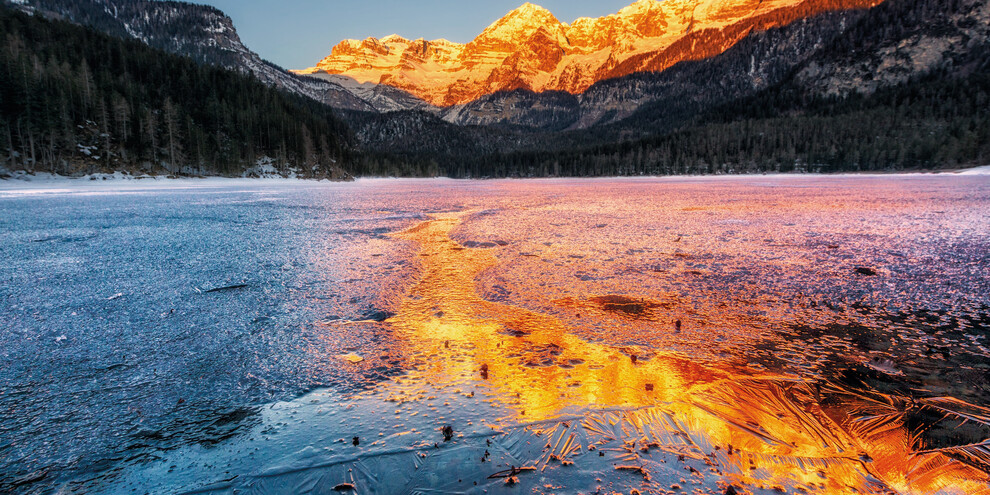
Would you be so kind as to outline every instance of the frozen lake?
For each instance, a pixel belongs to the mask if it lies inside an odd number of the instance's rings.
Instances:
[[[724,493],[731,486],[740,493],[990,493],[990,175],[905,175],[516,181],[368,180],[342,184],[277,181],[76,182],[0,183],[0,492],[29,493],[596,493]]]

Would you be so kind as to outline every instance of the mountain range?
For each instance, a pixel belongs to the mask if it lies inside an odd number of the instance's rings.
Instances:
[[[542,152],[585,155],[614,146],[629,146],[732,118],[731,111],[752,119],[754,101],[775,109],[760,118],[796,117],[826,107],[824,102],[881,101],[873,96],[901,91],[915,95],[921,83],[970,84],[987,72],[990,13],[987,0],[640,0],[614,14],[564,23],[543,7],[527,3],[498,19],[468,44],[397,36],[342,41],[312,68],[289,72],[269,63],[242,44],[230,19],[215,8],[179,2],[134,0],[7,0],[8,5],[52,18],[70,20],[122,38],[135,38],[153,47],[254,76],[268,85],[330,105],[349,126],[363,171],[373,173],[434,170],[450,175],[541,174],[544,168],[519,168]],[[938,166],[926,155],[910,159],[848,163],[845,168]],[[986,159],[980,150],[955,160],[974,164]],[[504,163],[507,159],[515,162],[492,173],[480,163]],[[983,108],[974,108],[964,117],[982,122]],[[948,133],[949,124],[933,122],[938,131]]]
[[[569,24],[561,23],[550,11],[528,2],[495,22],[468,44],[459,44],[444,40],[408,40],[395,34],[381,39],[345,40],[334,46],[331,54],[314,67],[294,72],[309,75],[339,75],[345,77],[325,79],[389,85],[404,90],[433,105],[444,107],[469,104],[481,97],[503,91],[524,89],[536,92],[559,91],[577,95],[586,91],[597,82],[641,72],[659,72],[684,61],[705,59],[723,52],[748,35],[829,11],[872,7],[882,0],[639,0],[617,13],[599,18],[580,18]]]
[[[564,25],[545,9],[532,4],[523,5],[492,24],[470,43],[461,45],[442,40],[407,40],[398,36],[341,41],[317,66],[296,72],[341,84],[355,92],[381,91],[382,87],[401,89],[428,104],[406,99],[406,109],[423,110],[456,125],[519,126],[541,131],[584,129],[620,121],[659,101],[680,107],[679,98],[716,101],[736,98],[779,82],[788,71],[828,50],[829,43],[848,37],[860,22],[871,23],[869,13],[881,0],[640,0],[617,13],[597,19],[583,18]],[[862,90],[868,92],[886,83],[901,82],[931,70],[972,46],[961,46],[961,38],[980,44],[986,40],[985,2],[950,2],[934,8],[928,3],[899,1],[890,9],[911,9],[914,4],[925,3],[935,25],[944,20],[944,15],[956,14],[945,32],[937,32],[923,22],[893,19],[884,29],[903,26],[915,31],[915,39],[890,39],[881,53],[862,54],[863,60],[846,61],[859,69],[832,74],[827,83],[805,73],[804,81],[839,96]],[[865,80],[877,73],[877,80]]]

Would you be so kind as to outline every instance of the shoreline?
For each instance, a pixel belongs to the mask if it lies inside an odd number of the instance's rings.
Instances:
[[[191,189],[237,185],[254,186],[263,184],[285,186],[289,185],[302,186],[358,184],[385,181],[449,181],[459,183],[498,181],[597,181],[614,180],[625,181],[648,180],[668,181],[699,180],[790,179],[809,178],[874,178],[897,177],[953,177],[990,176],[990,165],[959,169],[927,170],[895,172],[869,171],[828,174],[822,173],[777,173],[698,175],[581,177],[538,177],[472,178],[466,179],[443,177],[360,177],[347,181],[337,181],[326,179],[269,176],[263,177],[232,177],[210,176],[197,177],[155,176],[147,175],[135,176],[119,172],[112,174],[95,174],[79,177],[62,176],[45,173],[31,174],[20,172],[8,177],[0,177],[0,191],[10,193],[34,191],[54,186],[87,189],[98,189],[107,186],[115,191],[166,189]],[[51,189],[52,193],[69,191]]]

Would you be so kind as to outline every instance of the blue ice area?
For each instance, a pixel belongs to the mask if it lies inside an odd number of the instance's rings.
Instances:
[[[209,181],[196,187],[160,186],[133,189],[79,187],[0,194],[0,320],[0,491],[43,491],[61,485],[64,480],[109,476],[125,461],[141,461],[178,445],[218,443],[255,421],[257,405],[293,397],[313,388],[360,389],[396,371],[396,362],[389,357],[387,339],[366,327],[359,333],[333,332],[319,322],[336,319],[381,318],[389,312],[389,294],[399,289],[383,280],[399,281],[413,269],[402,258],[402,246],[384,236],[423,219],[424,210],[394,208],[417,197],[403,192],[404,202],[392,201],[388,185],[371,188],[366,184],[276,185],[258,183],[211,186]],[[335,356],[357,348],[378,356],[358,373],[345,371]],[[432,207],[442,207],[442,201],[430,200]]]

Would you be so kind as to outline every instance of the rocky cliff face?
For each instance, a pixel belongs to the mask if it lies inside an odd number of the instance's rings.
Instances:
[[[919,0],[913,9],[880,8],[873,14],[879,18],[871,27],[850,30],[849,36],[858,42],[854,43],[846,41],[824,56],[808,61],[795,76],[796,83],[819,95],[832,96],[843,96],[851,93],[870,94],[882,88],[904,83],[920,75],[940,70],[962,76],[987,64],[985,50],[990,41],[990,4],[985,0],[947,0],[936,6]]]
[[[558,94],[526,92],[520,91],[487,95],[467,104],[448,107],[440,115],[449,122],[458,124],[485,125],[508,124],[546,130],[583,129],[615,123],[631,117],[644,109],[651,108],[666,115],[669,121],[714,105],[753,94],[783,80],[793,69],[833,41],[865,15],[864,10],[838,10],[780,27],[752,33],[722,53],[707,59],[682,63],[661,71],[648,71],[600,81],[565,103]],[[656,123],[637,129],[624,129],[623,134],[645,135],[657,131]]]
[[[199,62],[231,68],[241,69],[249,58],[259,58],[242,44],[230,18],[215,8],[182,2],[135,0],[9,0],[5,3],[50,17],[58,18],[89,26],[117,37],[137,39],[153,47],[191,57]]]
[[[334,74],[348,77],[359,83],[383,84],[397,88],[437,106],[464,105],[490,94],[521,89],[537,92],[556,91],[579,95],[600,81],[641,72],[662,71],[681,62],[706,59],[724,52],[749,35],[830,11],[871,7],[882,0],[639,0],[615,14],[595,19],[583,18],[565,25],[544,8],[527,3],[495,22],[469,43],[462,45],[443,40],[410,40],[394,35],[382,39],[346,40],[336,46],[331,54],[314,67],[297,72],[301,74]]]

